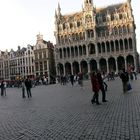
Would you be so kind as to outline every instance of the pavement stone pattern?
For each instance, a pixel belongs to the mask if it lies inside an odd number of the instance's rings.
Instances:
[[[102,95],[103,94],[99,93],[101,105],[91,104],[91,99],[93,95],[91,87],[90,81],[84,81],[84,86],[82,89],[77,83],[72,87],[69,83],[66,86],[58,84],[45,86],[39,86],[32,89],[32,99],[22,99],[21,93],[21,89],[15,88],[7,88],[7,97],[0,97],[0,140],[140,140],[140,75],[138,79],[131,82],[133,89],[130,93],[123,94],[122,89],[122,84],[120,79],[118,78],[114,81],[107,82],[108,86],[107,99],[110,102],[102,103],[101,100]]]

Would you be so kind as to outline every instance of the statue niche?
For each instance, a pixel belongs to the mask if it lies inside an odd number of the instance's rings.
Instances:
[[[87,23],[91,23],[92,21],[92,16],[88,14],[87,16],[86,14],[85,21]]]

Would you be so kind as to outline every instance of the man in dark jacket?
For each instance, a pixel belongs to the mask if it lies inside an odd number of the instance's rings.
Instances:
[[[127,84],[129,80],[129,77],[128,72],[124,71],[126,70],[124,68],[123,71],[120,72],[120,77],[122,81],[123,87],[123,92],[126,93],[127,91]]]
[[[25,84],[28,98],[31,97],[32,97],[31,90],[32,84],[30,79],[28,77],[25,81]]]

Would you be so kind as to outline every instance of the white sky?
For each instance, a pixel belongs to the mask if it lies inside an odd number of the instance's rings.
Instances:
[[[34,45],[36,42],[36,36],[39,32],[43,35],[44,39],[44,40],[49,41],[49,40],[54,43],[55,43],[54,32],[54,19],[55,9],[57,9],[58,3],[59,1],[60,5],[62,14],[65,14],[74,12],[79,11],[82,9],[82,5],[84,0],[31,0],[0,0],[0,50],[5,51],[7,48],[9,51],[12,47],[15,51],[16,50],[18,45],[22,47],[27,47],[27,43],[28,44]],[[137,44],[138,52],[140,52],[140,40],[139,36],[140,30],[140,19],[138,13],[138,8],[140,5],[140,1],[138,0],[132,0],[132,4],[133,12],[135,18],[137,39]],[[127,0],[93,0],[97,8],[99,7],[106,6],[112,4],[122,2]]]

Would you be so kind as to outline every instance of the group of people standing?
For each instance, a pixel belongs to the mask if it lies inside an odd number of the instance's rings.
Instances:
[[[25,91],[27,92],[27,96],[28,98],[32,97],[31,90],[32,86],[32,82],[31,82],[30,78],[28,78],[24,80],[23,79],[21,84],[22,90],[22,98],[26,98]],[[0,85],[1,91],[1,96],[6,96],[6,82],[4,81],[2,81]]]
[[[104,82],[100,71],[99,70],[96,72],[92,72],[90,76],[92,88],[92,90],[94,93],[93,97],[91,101],[92,104],[95,103],[98,105],[100,105],[99,100],[99,92],[101,89],[102,95],[102,102],[107,102],[106,97],[106,93],[104,85]]]
[[[22,98],[26,98],[25,94],[25,90],[26,88],[27,96],[28,98],[32,97],[31,90],[32,86],[32,82],[31,82],[30,78],[25,79],[27,80],[22,80]]]

